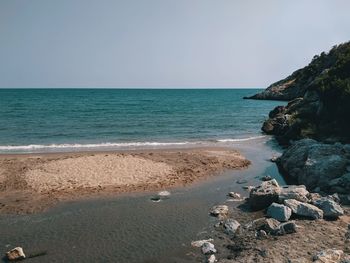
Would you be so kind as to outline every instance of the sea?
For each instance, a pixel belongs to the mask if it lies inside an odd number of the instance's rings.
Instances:
[[[50,262],[54,263],[69,262],[79,263],[94,262],[133,263],[181,263],[204,262],[199,248],[191,247],[191,241],[216,237],[214,226],[217,221],[209,216],[208,211],[213,205],[226,204],[232,207],[236,218],[243,224],[248,222],[238,216],[242,213],[239,203],[227,201],[227,193],[233,191],[239,193],[244,197],[249,196],[242,186],[258,185],[262,176],[269,175],[276,179],[281,186],[285,183],[275,164],[269,160],[272,156],[281,154],[281,150],[273,138],[261,133],[262,122],[267,118],[269,111],[277,105],[284,105],[285,102],[244,100],[243,97],[255,94],[260,89],[195,89],[191,90],[139,89],[4,89],[0,91],[0,153],[13,153],[102,150],[119,149],[208,146],[223,146],[238,150],[252,163],[247,169],[226,171],[205,181],[177,188],[163,189],[171,192],[170,198],[159,202],[152,202],[153,192],[131,193],[109,198],[101,198],[63,202],[41,213],[20,215],[0,214],[0,254],[4,255],[11,247],[22,246],[27,255],[47,254],[43,256],[27,259],[33,263]]]
[[[260,129],[263,121],[267,118],[268,112],[282,102],[243,100],[244,96],[252,95],[260,91],[259,89],[103,89],[0,89],[0,153],[19,153],[108,150],[173,147],[216,146],[224,146],[231,143],[257,139],[263,136]]]

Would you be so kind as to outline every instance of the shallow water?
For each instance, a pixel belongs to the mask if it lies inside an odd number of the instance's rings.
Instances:
[[[59,205],[43,213],[31,215],[0,215],[0,253],[4,254],[9,248],[16,246],[22,246],[28,254],[47,251],[47,255],[27,260],[31,262],[129,262],[133,263],[160,262],[193,262],[194,258],[189,254],[195,250],[190,247],[190,242],[202,236],[209,228],[210,220],[207,212],[212,205],[223,203],[229,190],[248,195],[242,188],[243,185],[254,185],[260,182],[258,177],[268,174],[276,178],[280,183],[284,183],[274,164],[270,162],[269,158],[280,150],[271,139],[262,138],[257,140],[231,144],[235,149],[239,149],[253,163],[248,169],[240,171],[229,171],[220,176],[186,187],[170,190],[172,194],[169,199],[156,203],[150,200],[152,194],[131,194],[114,198],[72,202]],[[246,179],[248,184],[236,184],[237,179]]]

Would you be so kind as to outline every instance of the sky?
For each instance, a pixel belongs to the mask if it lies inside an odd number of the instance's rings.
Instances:
[[[182,88],[189,87],[265,87],[274,82],[287,76],[295,70],[306,65],[314,55],[328,50],[334,45],[350,40],[350,0],[344,0],[147,0],[0,0],[0,88],[4,88],[113,87],[178,87]]]

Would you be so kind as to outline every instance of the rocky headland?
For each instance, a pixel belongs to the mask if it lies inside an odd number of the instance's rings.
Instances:
[[[193,246],[201,247],[206,262],[279,262],[297,263],[308,262],[331,263],[343,263],[350,262],[350,219],[349,215],[350,193],[350,42],[333,47],[328,53],[324,52],[314,57],[308,66],[296,71],[286,78],[270,85],[265,91],[245,99],[289,101],[286,106],[278,106],[270,112],[269,117],[262,125],[262,131],[273,136],[286,149],[280,157],[274,157],[270,160],[275,162],[288,185],[280,186],[277,181],[267,176],[259,186],[247,187],[248,197],[243,199],[235,193],[229,193],[229,197],[235,200],[236,205],[221,204],[212,208],[208,213],[217,218],[212,235],[207,235],[205,240],[194,242]]]
[[[327,193],[338,193],[342,195],[347,195],[350,189],[346,180],[350,167],[350,157],[349,153],[350,145],[350,124],[349,120],[350,112],[350,42],[333,47],[328,53],[324,52],[315,56],[309,65],[293,73],[285,79],[273,84],[264,91],[249,98],[252,99],[276,99],[289,101],[286,106],[278,106],[270,112],[269,117],[263,124],[262,129],[265,133],[273,135],[281,145],[288,147],[282,156],[275,161],[287,181],[304,185],[310,190]]]

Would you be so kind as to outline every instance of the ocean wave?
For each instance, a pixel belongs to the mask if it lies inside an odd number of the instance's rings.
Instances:
[[[129,148],[166,147],[189,146],[198,146],[202,145],[207,146],[214,145],[218,143],[228,143],[241,142],[264,138],[267,136],[252,136],[254,137],[240,138],[217,139],[215,140],[193,141],[167,142],[122,142],[114,143],[110,142],[102,143],[75,144],[51,144],[43,145],[39,144],[21,145],[0,145],[0,152],[27,152],[50,151],[78,150],[91,149],[125,149]]]
[[[254,136],[245,138],[241,138],[225,139],[219,139],[216,141],[221,142],[240,142],[253,140],[265,138],[267,136],[263,135],[261,136]]]

